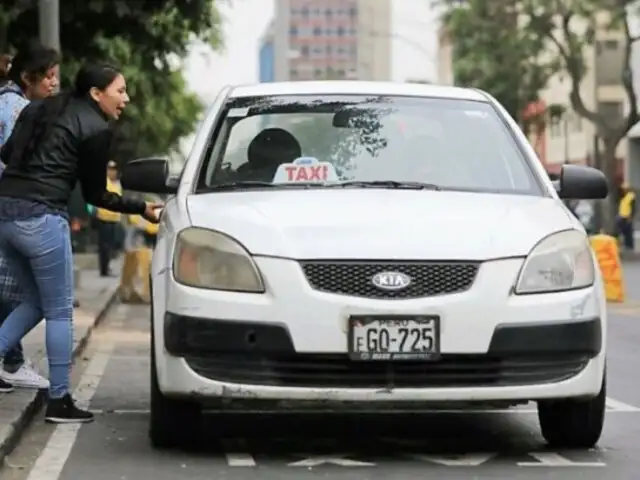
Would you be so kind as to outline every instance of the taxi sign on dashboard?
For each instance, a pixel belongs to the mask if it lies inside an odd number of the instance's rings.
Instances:
[[[316,182],[322,183],[338,181],[338,177],[334,167],[330,162],[319,162],[315,157],[300,157],[289,163],[280,164],[273,179],[273,183],[294,183],[299,182],[303,183]]]

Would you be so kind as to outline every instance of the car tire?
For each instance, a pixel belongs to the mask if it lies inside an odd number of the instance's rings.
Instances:
[[[600,391],[597,396],[589,399],[565,399],[553,401],[538,401],[538,417],[543,437],[551,447],[564,448],[588,449],[594,447],[599,440],[603,429],[606,406],[606,373]]]
[[[157,371],[155,355],[155,344],[153,332],[153,325],[151,334],[150,363],[150,404],[149,437],[152,446],[159,449],[178,448],[187,448],[198,444],[202,422],[202,406],[198,403],[180,399],[173,399],[165,396],[160,389],[157,377]]]

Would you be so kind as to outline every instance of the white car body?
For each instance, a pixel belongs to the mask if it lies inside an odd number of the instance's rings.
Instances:
[[[196,400],[205,403],[222,399],[229,401],[264,400],[360,402],[374,408],[388,402],[416,402],[421,403],[476,402],[502,405],[549,399],[594,398],[601,391],[605,369],[606,305],[599,268],[592,285],[568,291],[520,295],[513,292],[526,259],[539,242],[554,233],[572,229],[585,234],[582,226],[563,204],[520,129],[493,98],[482,92],[451,87],[363,82],[302,82],[264,84],[223,90],[207,114],[181,176],[178,192],[165,205],[152,265],[152,321],[156,375],[159,388],[167,398]],[[294,93],[361,93],[469,99],[493,104],[523,146],[547,195],[534,196],[442,191],[379,190],[375,189],[222,192],[194,194],[194,183],[200,168],[200,161],[219,110],[228,97],[288,94]],[[500,329],[571,325],[596,322],[601,346],[582,367],[558,380],[534,382],[524,380],[534,371],[522,370],[523,381],[502,384],[483,367],[492,380],[484,384],[478,372],[474,380],[458,385],[452,380],[442,386],[352,386],[336,381],[327,386],[228,381],[201,375],[184,357],[167,352],[166,316],[196,319],[202,325],[222,319],[227,322],[275,325],[287,332],[296,354],[347,355],[347,325],[351,315],[439,315],[441,355],[486,356]],[[359,297],[319,291],[311,286],[299,262],[307,260],[339,262],[356,259],[410,261],[480,262],[472,286],[456,293],[401,300]],[[265,284],[265,294],[220,291],[193,287],[176,282],[172,269],[177,235],[191,226],[223,233],[239,242],[250,254]],[[424,369],[436,368],[437,361],[425,360]],[[412,205],[399,215],[399,205]],[[458,370],[459,378],[464,379],[465,370]]]

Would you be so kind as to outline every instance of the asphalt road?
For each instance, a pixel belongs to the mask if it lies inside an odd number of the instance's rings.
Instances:
[[[0,480],[127,480],[136,478],[142,480],[196,479],[257,480],[328,478],[339,480],[359,480],[401,478],[405,480],[432,478],[517,479],[539,479],[561,474],[565,479],[635,478],[640,467],[640,383],[637,376],[640,359],[640,310],[627,307],[611,308],[609,342],[609,408],[604,435],[598,448],[588,452],[548,451],[540,435],[534,408],[529,406],[505,412],[442,413],[422,416],[394,415],[342,415],[323,413],[302,416],[295,414],[237,415],[231,422],[237,429],[237,436],[221,442],[204,436],[201,449],[183,452],[161,452],[152,450],[147,442],[148,394],[148,313],[145,307],[118,306],[94,335],[88,350],[76,369],[76,397],[90,405],[97,414],[97,422],[88,425],[51,427],[38,419],[0,473]],[[221,420],[209,415],[205,423],[212,425]]]

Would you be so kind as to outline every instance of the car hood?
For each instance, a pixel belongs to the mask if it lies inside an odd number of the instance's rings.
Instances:
[[[299,259],[421,259],[480,260],[527,255],[540,239],[552,232],[570,228],[576,224],[556,199],[530,196],[468,193],[458,192],[372,189],[336,190],[252,191],[198,194],[187,197],[187,208],[193,226],[213,229],[234,237],[253,254]]]

